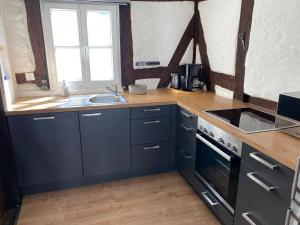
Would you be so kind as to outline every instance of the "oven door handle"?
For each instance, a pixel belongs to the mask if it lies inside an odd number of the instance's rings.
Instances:
[[[220,155],[225,159],[230,162],[232,159],[232,157],[224,152],[224,151],[221,150],[214,145],[198,134],[196,134],[197,139],[198,139],[208,146],[213,150]]]

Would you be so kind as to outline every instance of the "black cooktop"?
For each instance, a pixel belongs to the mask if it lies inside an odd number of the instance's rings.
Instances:
[[[221,110],[207,111],[207,113],[219,118],[228,123],[242,130],[247,133],[261,132],[266,131],[283,129],[291,127],[300,126],[297,124],[284,118],[272,115],[252,108],[240,108],[238,109],[229,109]]]

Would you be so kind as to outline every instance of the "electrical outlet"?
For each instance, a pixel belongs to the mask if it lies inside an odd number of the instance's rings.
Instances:
[[[32,72],[28,72],[30,73],[25,73],[26,81],[34,81],[35,80],[34,73]]]

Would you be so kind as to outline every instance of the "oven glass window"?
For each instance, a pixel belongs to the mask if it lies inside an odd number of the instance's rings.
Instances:
[[[214,189],[232,206],[234,207],[235,205],[237,189],[238,176],[239,166],[239,159],[232,154],[233,158],[229,161],[215,151],[209,146],[199,140],[197,142],[196,167],[196,172]],[[222,149],[222,146],[218,145],[217,148]]]

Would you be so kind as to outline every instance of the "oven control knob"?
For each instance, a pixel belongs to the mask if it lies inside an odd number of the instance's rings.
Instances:
[[[203,130],[203,126],[200,126],[199,129],[202,130]]]
[[[223,144],[225,143],[224,139],[223,138],[219,138],[218,141]]]
[[[207,133],[209,131],[205,128],[203,128],[203,132]]]
[[[214,133],[213,132],[209,132],[208,135],[212,137],[214,137]]]
[[[231,149],[236,152],[238,151],[237,147],[236,146],[232,146]]]
[[[231,143],[227,143],[226,146],[228,148],[230,148],[231,147]]]

